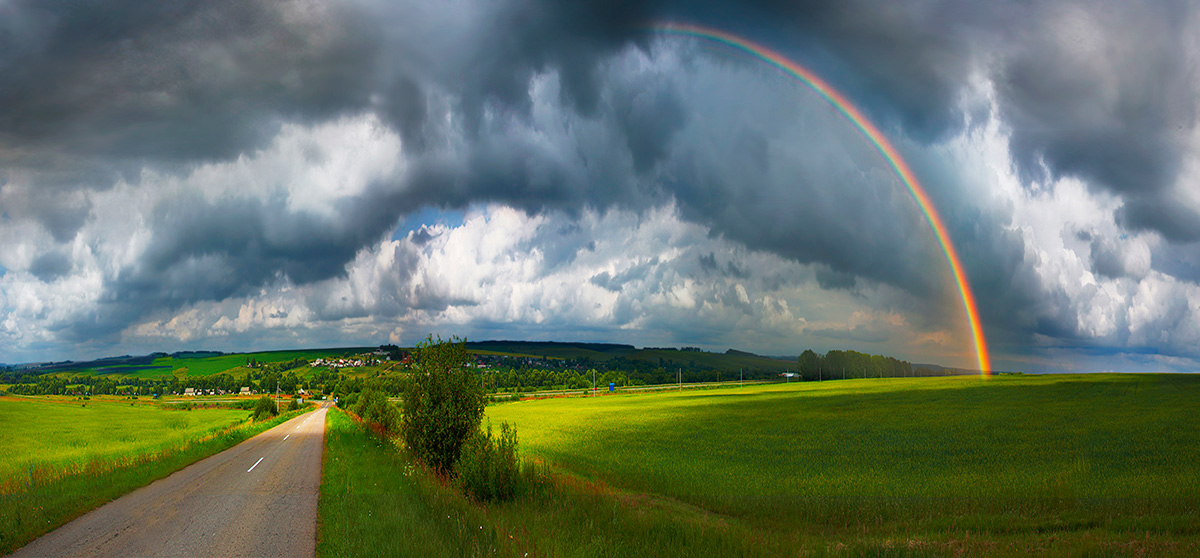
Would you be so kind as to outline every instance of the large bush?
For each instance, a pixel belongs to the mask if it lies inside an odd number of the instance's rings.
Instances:
[[[368,389],[363,391],[356,403],[350,410],[356,414],[381,434],[390,436],[396,432],[400,424],[400,417],[397,408],[391,403],[383,392],[373,389]]]
[[[441,474],[448,474],[452,472],[466,440],[479,430],[486,400],[479,380],[470,368],[470,359],[463,340],[454,339],[443,341],[430,336],[415,348],[416,364],[405,392],[401,429],[404,441],[413,455]]]
[[[277,416],[278,412],[276,404],[270,396],[261,396],[256,403],[252,415],[254,421],[266,420]]]

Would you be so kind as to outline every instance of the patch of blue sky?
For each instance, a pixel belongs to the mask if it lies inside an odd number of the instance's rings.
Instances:
[[[463,225],[465,211],[456,209],[445,209],[432,206],[424,206],[418,210],[402,217],[392,235],[393,240],[404,238],[411,231],[419,230],[422,225],[430,226],[441,225],[453,228]]]

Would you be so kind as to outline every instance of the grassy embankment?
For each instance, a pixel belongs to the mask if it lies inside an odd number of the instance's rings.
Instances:
[[[872,553],[1140,553],[1190,555],[1200,551],[1200,464],[1200,417],[1193,411],[1200,396],[1200,377],[1183,375],[1091,375],[1083,376],[1006,376],[983,380],[972,377],[838,381],[719,390],[512,403],[488,408],[489,419],[517,423],[524,450],[554,465],[560,487],[547,497],[478,509],[419,475],[384,447],[330,434],[326,464],[358,451],[361,460],[343,472],[349,508],[377,523],[369,532],[349,533],[330,520],[323,487],[322,522],[342,543],[319,547],[324,555],[356,555],[356,541],[366,541],[366,550],[384,542],[372,538],[396,528],[389,518],[403,513],[408,521],[442,526],[451,541],[466,537],[482,550],[497,540],[502,553],[534,551],[560,555],[719,554]],[[394,507],[388,497],[407,482],[416,495]],[[480,531],[472,540],[468,528]]]
[[[603,493],[580,486],[555,489],[551,493],[527,497],[511,502],[481,508],[411,463],[405,452],[390,441],[382,441],[336,408],[327,414],[326,446],[320,499],[317,555],[322,556],[456,556],[493,554],[518,556],[563,555],[594,555],[598,556],[658,554],[664,548],[675,554],[708,555],[736,555],[748,545],[735,536],[743,531],[689,533],[694,519],[688,510],[675,507],[639,509]]]
[[[49,398],[0,398],[0,447],[5,448],[5,456],[0,461],[0,554],[5,554],[104,503],[210,455],[218,453],[302,411],[257,424],[247,423],[248,411],[227,409],[169,410],[146,404],[131,405],[129,401],[84,401]]]

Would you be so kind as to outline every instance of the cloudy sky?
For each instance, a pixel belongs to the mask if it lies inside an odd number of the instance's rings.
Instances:
[[[974,350],[944,254],[910,194],[862,134],[814,91],[752,57],[723,45],[655,30],[662,21],[710,26],[770,47],[818,74],[853,101],[888,136],[924,184],[964,262],[997,368],[1024,370],[1196,370],[1200,352],[1200,13],[1194,2],[889,2],[448,0],[146,1],[0,0],[0,362],[23,362],[190,349],[236,350],[415,342],[430,332],[479,339],[581,340],[741,349],[777,355],[845,348],[959,366],[974,365]]]

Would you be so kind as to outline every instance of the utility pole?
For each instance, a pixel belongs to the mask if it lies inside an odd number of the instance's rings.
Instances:
[[[743,384],[743,370],[739,368],[739,386],[740,388]]]
[[[593,378],[593,392],[592,394],[594,398],[596,395],[596,372],[594,368],[591,370]]]
[[[681,391],[681,368],[678,368],[677,371],[678,391]]]

